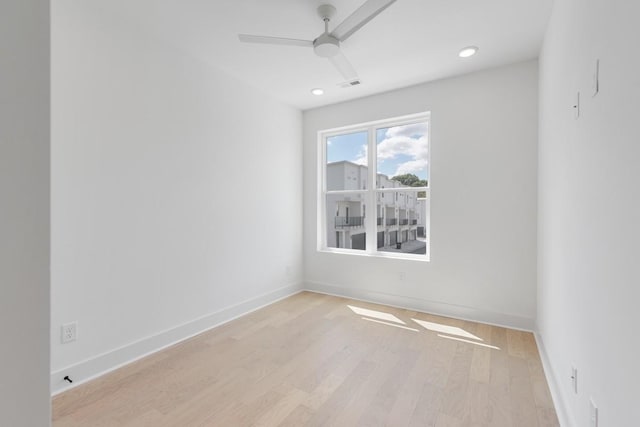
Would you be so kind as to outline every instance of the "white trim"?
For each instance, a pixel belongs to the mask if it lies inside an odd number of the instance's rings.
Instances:
[[[575,423],[569,412],[561,394],[556,375],[555,375],[543,341],[542,337],[538,332],[534,332],[534,335],[539,352],[545,375],[551,394],[553,402],[558,418],[559,423],[561,427],[573,427]]]
[[[394,307],[412,310],[531,332],[533,327],[533,319],[515,315],[481,310],[469,307],[417,298],[351,288],[314,282],[304,282],[283,287],[276,290],[225,308],[202,317],[69,366],[51,373],[51,396],[56,395],[116,370],[131,363],[179,343],[209,330],[301,292],[306,291],[348,298],[361,301],[382,304]],[[562,427],[572,427],[558,390],[541,338],[534,333],[547,379],[559,419]],[[67,374],[74,380],[73,384],[67,384],[63,379]]]
[[[377,244],[378,229],[376,225],[377,209],[377,194],[396,193],[396,200],[398,192],[426,192],[430,198],[431,179],[429,174],[426,187],[409,187],[377,188],[377,145],[376,140],[377,130],[389,127],[404,126],[427,122],[428,159],[427,164],[430,169],[431,159],[431,111],[426,111],[418,113],[323,130],[317,131],[317,175],[316,250],[320,252],[327,252],[353,254],[365,254],[369,256],[424,261],[429,262],[431,254],[430,215],[425,212],[425,230],[427,237],[425,254],[408,254],[401,252],[386,253],[378,251]],[[366,189],[342,190],[327,190],[327,139],[335,136],[366,132],[367,137],[368,154],[367,159],[367,178],[368,184]],[[370,205],[370,212],[375,210],[376,214],[367,216],[363,225],[365,230],[366,239],[364,251],[342,248],[330,248],[327,243],[328,221],[326,209],[327,195],[352,194],[365,195],[365,207]]]
[[[55,395],[87,382],[147,356],[200,334],[211,329],[303,291],[302,283],[298,283],[279,288],[275,290],[241,302],[185,323],[104,353],[55,371],[51,373],[51,394]],[[67,375],[75,381],[70,385],[62,379]]]
[[[405,187],[382,188],[376,188],[375,191],[377,193],[383,193],[404,192],[422,192],[420,191],[428,192],[430,189],[430,187],[410,187]],[[328,191],[327,194],[329,194],[333,193],[333,191]]]
[[[424,121],[425,116],[430,121],[430,111],[423,112],[406,115],[398,117],[370,121],[353,125],[350,125],[334,128],[318,131],[319,136],[321,134],[327,137],[334,136],[349,132],[354,133],[361,130],[363,131],[370,127],[380,127],[382,128],[392,126],[401,126],[418,123]]]
[[[377,133],[374,126],[367,128],[367,147],[368,145],[367,160],[368,164],[367,175],[368,184],[367,193],[365,197],[366,204],[370,207],[370,213],[366,219],[365,237],[366,239],[365,249],[368,254],[373,254],[377,249],[377,237],[378,229],[376,223],[378,214],[375,188],[377,187],[377,148],[376,139]],[[328,247],[325,240],[324,248]],[[324,221],[330,220],[325,217]],[[323,166],[326,171],[326,165],[323,165]],[[324,212],[326,216],[326,208]]]
[[[329,190],[324,192],[326,195],[335,194],[368,194],[370,190]]]
[[[304,289],[308,291],[358,300],[428,313],[448,317],[476,322],[529,332],[533,332],[535,319],[512,314],[494,312],[471,307],[413,297],[404,296],[322,283],[305,281]]]
[[[376,247],[376,252],[370,253],[365,250],[350,249],[344,248],[335,248],[327,247],[325,248],[318,249],[318,252],[327,253],[350,255],[378,258],[398,259],[415,261],[426,262],[430,262],[429,258],[422,254],[416,254],[396,252],[390,252],[378,251]]]
[[[316,166],[317,170],[317,186],[316,193],[317,201],[316,224],[317,236],[316,245],[317,250],[321,250],[324,245],[325,247],[327,228],[325,217],[326,215],[326,152],[325,136],[320,130],[317,134],[318,159],[321,167]]]

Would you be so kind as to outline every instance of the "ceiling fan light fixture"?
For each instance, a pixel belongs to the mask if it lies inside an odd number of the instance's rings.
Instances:
[[[328,34],[323,34],[314,41],[314,50],[317,55],[321,57],[330,58],[336,56],[340,51],[340,44],[338,40],[334,37]]]
[[[478,52],[479,48],[476,46],[469,46],[460,50],[459,55],[459,57],[463,58],[467,58],[472,56],[476,54]]]
[[[311,90],[311,93],[316,96],[320,96],[324,94],[324,90],[321,88],[315,88]]]

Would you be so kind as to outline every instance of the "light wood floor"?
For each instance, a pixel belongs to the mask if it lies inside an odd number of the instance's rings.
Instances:
[[[53,401],[54,426],[154,426],[359,426],[558,426],[557,420],[533,336],[529,333],[318,294],[303,292],[217,328],[55,397]]]

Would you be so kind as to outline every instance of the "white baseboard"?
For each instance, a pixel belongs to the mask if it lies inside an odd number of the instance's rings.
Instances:
[[[354,288],[307,281],[303,284],[305,290],[369,302],[418,311],[449,317],[477,322],[531,332],[534,330],[535,323],[534,319],[511,314],[498,313],[470,307],[431,301],[419,298],[396,295]]]
[[[450,317],[528,331],[533,331],[534,320],[526,317],[480,310],[475,308],[437,302],[416,298],[389,294],[314,282],[306,282],[302,284],[290,285],[231,306],[175,327],[55,371],[51,375],[51,388],[52,396],[61,393],[156,352],[190,338],[208,330],[305,290],[419,311]],[[62,379],[67,375],[74,381],[71,385]],[[547,363],[544,370],[550,369]]]
[[[569,412],[563,398],[558,385],[559,383],[551,365],[542,337],[536,332],[534,335],[542,363],[545,375],[551,394],[558,418],[559,423],[561,427],[573,427],[575,424]]]
[[[103,375],[151,354],[190,338],[201,333],[302,291],[304,287],[299,283],[280,288],[273,291],[222,309],[210,314],[156,334],[96,356],[51,373],[51,390],[53,396]],[[63,378],[67,375],[74,380],[70,385]]]

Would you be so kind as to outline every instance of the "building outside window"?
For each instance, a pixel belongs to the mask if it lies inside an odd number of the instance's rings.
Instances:
[[[430,253],[429,215],[430,209],[429,160],[429,113],[414,115],[319,132],[319,175],[318,250],[428,260]],[[376,183],[373,188],[367,183]]]

